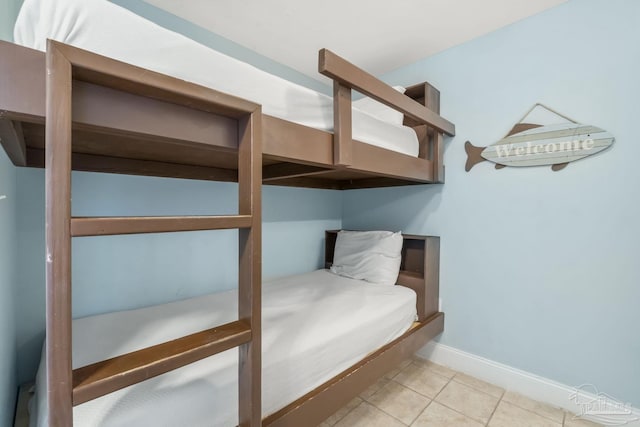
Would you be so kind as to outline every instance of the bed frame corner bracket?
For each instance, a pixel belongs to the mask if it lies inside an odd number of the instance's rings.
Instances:
[[[10,159],[15,166],[27,166],[27,152],[21,122],[13,121],[0,115],[0,143]]]

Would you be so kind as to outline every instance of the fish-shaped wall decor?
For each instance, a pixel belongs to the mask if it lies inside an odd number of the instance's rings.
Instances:
[[[557,171],[564,169],[570,162],[584,158],[600,152],[611,146],[615,139],[611,134],[595,126],[580,124],[541,104],[535,104],[523,118],[511,130],[504,138],[487,147],[476,147],[467,140],[465,147],[467,158],[465,169],[468,173],[474,165],[486,160],[495,163],[496,170],[506,167],[521,167],[551,165],[552,170]],[[545,114],[532,114],[537,107],[547,110]],[[550,113],[555,116],[555,120],[548,117]],[[538,122],[546,122],[550,124],[542,124]],[[558,116],[563,120],[558,122]]]

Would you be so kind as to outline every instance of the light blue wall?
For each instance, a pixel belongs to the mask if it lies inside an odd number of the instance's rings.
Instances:
[[[235,287],[237,282],[237,231],[213,231],[73,239],[73,257],[74,317],[157,304]],[[77,216],[110,215],[164,215],[237,214],[237,184],[77,172],[73,174],[73,214]],[[335,191],[295,189],[264,186],[263,191],[263,273],[265,278],[305,272],[320,268],[322,264],[324,230],[339,228],[341,224],[341,194]],[[17,308],[21,318],[17,325],[19,353],[19,374],[21,381],[33,377],[39,359],[44,333],[44,172],[36,169],[18,169],[18,193],[19,279]]]
[[[204,45],[253,65],[263,70],[319,92],[326,94],[332,94],[331,87],[292,68],[268,58],[232,41],[141,0],[110,0],[111,2],[126,8],[139,15],[159,25],[190,38]]]
[[[16,337],[14,324],[15,285],[16,283],[14,270],[16,250],[15,220],[16,198],[16,170],[0,147],[0,426],[10,426],[13,418],[17,386],[16,371]]]
[[[23,0],[0,0],[0,40],[13,41],[13,29],[14,23]]]
[[[446,185],[344,192],[344,228],[379,228],[442,236],[441,289],[446,322],[442,343],[570,385],[592,383],[602,391],[640,407],[640,308],[640,270],[637,259],[640,249],[640,202],[636,188],[640,180],[640,142],[637,134],[640,57],[637,46],[640,35],[640,3],[635,0],[573,0],[561,6],[384,76],[385,81],[406,85],[427,79],[442,91],[442,114],[457,125],[457,137],[445,143]],[[601,155],[571,164],[560,173],[543,168],[493,170],[492,164],[482,163],[466,174],[464,143],[467,138],[480,147],[496,142],[538,100],[584,123],[600,126],[618,138],[613,148]]]

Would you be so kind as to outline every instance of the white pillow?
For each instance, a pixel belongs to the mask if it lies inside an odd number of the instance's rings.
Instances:
[[[382,121],[398,125],[403,125],[404,114],[385,105],[369,97],[365,97],[363,98],[352,102],[353,107],[370,115]],[[406,90],[403,86],[394,86],[393,88],[399,92],[404,94]]]
[[[401,261],[401,253],[403,242],[402,234],[386,231],[340,231],[337,236],[334,253],[334,258],[330,271],[339,275],[383,285],[395,285],[398,277]]]

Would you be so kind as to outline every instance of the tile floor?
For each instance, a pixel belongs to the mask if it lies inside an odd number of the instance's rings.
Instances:
[[[562,410],[527,398],[518,394],[419,358],[415,358],[403,363],[326,420],[320,427],[407,427],[483,427],[593,427],[599,425],[583,420],[574,420],[572,415]]]

